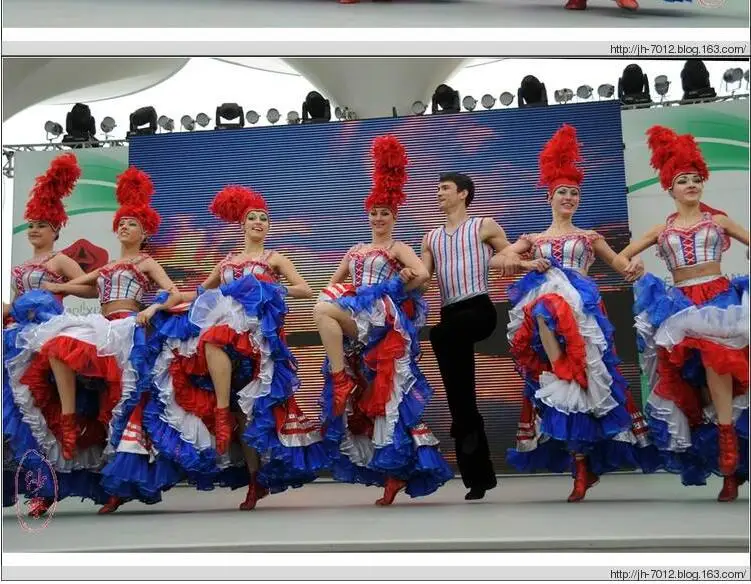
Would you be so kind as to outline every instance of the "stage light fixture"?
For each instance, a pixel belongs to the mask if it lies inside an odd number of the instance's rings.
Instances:
[[[215,117],[215,129],[236,129],[243,128],[245,123],[243,108],[237,103],[232,102],[230,103],[224,103],[216,108]]]
[[[275,108],[272,108],[268,110],[267,115],[267,119],[271,124],[275,124],[279,121],[280,117],[280,115],[279,111]]]
[[[648,78],[643,72],[640,66],[636,64],[630,64],[624,68],[623,73],[618,82],[618,96],[620,101],[625,105],[636,105],[649,104],[652,102],[649,88]]]
[[[148,135],[152,135],[156,133],[157,127],[157,114],[155,108],[151,106],[146,106],[136,110],[130,114],[129,121],[129,130],[126,137]]]
[[[187,131],[191,132],[195,130],[196,122],[190,115],[184,115],[181,119],[181,127]]]
[[[199,126],[204,127],[204,128],[208,126],[211,120],[211,118],[206,114],[202,112],[203,113],[199,113],[196,117],[196,122]]]
[[[711,99],[716,97],[716,92],[710,85],[710,75],[703,61],[699,59],[688,59],[685,63],[681,75],[682,87],[684,92],[683,97],[684,100],[690,100]]]
[[[573,91],[569,88],[564,88],[559,90],[555,90],[554,97],[557,103],[561,104],[561,103],[565,104],[572,100],[574,95]]]
[[[539,107],[548,105],[548,100],[545,85],[536,77],[532,75],[528,75],[523,78],[517,93],[518,103],[519,107]]]
[[[343,117],[343,112],[341,107],[340,106],[336,106],[334,114],[336,118],[336,119],[341,121]]]
[[[77,102],[66,116],[66,133],[62,139],[62,143],[68,145],[72,144],[99,141],[95,138],[96,128],[95,120],[91,113],[89,106]]]
[[[62,125],[56,122],[51,121],[47,121],[44,126],[45,131],[47,135],[47,139],[51,141],[51,140],[59,137],[63,132]]]
[[[326,99],[317,91],[310,91],[307,95],[302,105],[302,124],[330,122],[331,118],[331,114],[330,101]]]
[[[577,88],[576,93],[577,97],[582,100],[587,100],[592,96],[593,92],[593,87],[586,85],[582,85]]]
[[[286,119],[288,124],[290,125],[294,125],[299,124],[301,120],[299,114],[295,111],[293,110],[288,112]]]
[[[744,74],[742,68],[732,68],[725,71],[723,75],[723,80],[726,85],[726,91],[729,90],[729,85],[737,83],[737,87],[734,87],[732,91],[734,93],[738,89],[740,89],[742,82]]]
[[[260,120],[260,116],[255,110],[251,110],[246,113],[246,119],[249,124],[254,125]]]
[[[604,99],[608,99],[613,96],[615,91],[615,87],[611,84],[601,84],[597,90],[599,98]]]
[[[481,105],[486,109],[491,109],[495,106],[496,101],[495,97],[490,94],[484,94],[481,99]]]
[[[423,102],[419,101],[415,101],[412,105],[412,112],[416,115],[423,115],[425,112],[427,108],[425,104]]]
[[[100,123],[100,128],[102,132],[106,135],[110,134],[117,126],[115,121],[111,116],[106,116]]]
[[[746,82],[747,86],[748,89],[749,81],[749,69],[748,69],[744,72],[743,77]]]
[[[441,84],[436,89],[433,94],[431,102],[431,110],[432,114],[441,114],[445,113],[449,114],[458,113],[461,111],[460,99],[459,92],[453,89],[449,86],[445,84]]]
[[[654,80],[654,89],[657,94],[661,97],[661,102],[664,98],[664,96],[669,92],[670,82],[666,75],[657,75]]]
[[[174,124],[174,120],[167,116],[163,115],[158,118],[157,123],[159,127],[163,130],[167,132],[172,132],[175,126]]]
[[[463,107],[468,111],[474,111],[477,105],[476,99],[471,96],[465,96],[462,101]]]
[[[499,99],[500,103],[504,106],[509,106],[513,103],[514,97],[512,93],[508,92],[504,92],[500,95]]]

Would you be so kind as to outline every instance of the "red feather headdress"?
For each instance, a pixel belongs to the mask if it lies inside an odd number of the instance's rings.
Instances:
[[[260,210],[268,213],[267,203],[262,195],[246,187],[235,185],[228,185],[221,190],[214,198],[209,207],[210,212],[219,218],[230,223],[243,223],[248,213],[253,210]]]
[[[120,207],[113,218],[113,231],[117,231],[119,223],[123,218],[133,218],[137,220],[147,235],[154,235],[158,230],[161,220],[160,216],[150,205],[151,198],[154,192],[154,186],[149,175],[135,167],[131,167],[117,177],[116,197]]]
[[[368,212],[375,207],[384,207],[390,209],[395,216],[399,208],[406,200],[404,189],[407,179],[406,167],[408,163],[408,159],[405,148],[395,136],[387,135],[375,138],[372,145],[371,154],[374,160],[373,185],[370,193],[365,200],[365,208]]]
[[[709,178],[709,170],[694,137],[688,134],[679,136],[670,128],[657,125],[647,130],[648,144],[652,152],[650,163],[654,169],[658,171],[661,185],[665,190],[669,190],[672,186],[676,177],[682,174],[698,174],[704,182]]]
[[[81,175],[81,171],[74,153],[67,153],[54,158],[45,174],[37,177],[26,206],[24,218],[30,221],[45,221],[56,231],[62,228],[67,222],[68,217],[61,199],[70,195]]]
[[[570,125],[564,124],[547,143],[540,154],[539,159],[540,176],[539,185],[547,188],[549,197],[559,186],[580,187],[585,173],[576,165],[581,161],[580,146],[577,140],[576,129]]]

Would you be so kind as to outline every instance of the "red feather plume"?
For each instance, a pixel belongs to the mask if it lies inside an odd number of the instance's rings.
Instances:
[[[117,177],[116,198],[120,206],[113,219],[113,231],[116,231],[120,221],[125,217],[133,217],[139,222],[146,233],[152,235],[157,232],[161,221],[159,214],[150,206],[151,197],[154,193],[154,185],[148,174],[134,167],[130,167]]]
[[[539,157],[540,176],[539,185],[544,186],[551,192],[560,185],[565,184],[573,186],[579,186],[583,180],[584,172],[576,165],[581,161],[580,146],[577,140],[576,129],[570,125],[564,124],[553,136],[544,147]]]
[[[67,214],[61,199],[71,194],[81,174],[81,169],[74,154],[68,153],[54,158],[45,174],[37,178],[25,210],[25,219],[32,221],[47,221],[55,230],[59,229],[67,223]]]
[[[368,211],[374,207],[387,207],[395,214],[400,206],[406,201],[406,195],[403,190],[408,178],[406,170],[409,161],[404,147],[396,136],[386,135],[374,139],[371,150],[371,154],[374,160],[373,181],[373,186],[370,193],[365,201],[365,207]]]
[[[224,221],[231,223],[237,223],[243,221],[249,210],[253,209],[262,210],[268,212],[266,201],[260,194],[246,187],[235,185],[228,185],[221,190],[214,198],[209,207],[210,212]]]
[[[672,187],[675,177],[681,174],[696,173],[705,181],[709,178],[709,171],[700,149],[693,136],[689,135],[678,135],[672,129],[657,125],[650,128],[646,131],[648,146],[652,152],[650,160],[651,166],[659,172],[661,186],[666,190]]]

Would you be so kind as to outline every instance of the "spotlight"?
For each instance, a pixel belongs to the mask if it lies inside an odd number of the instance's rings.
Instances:
[[[620,101],[625,105],[638,105],[652,103],[647,76],[643,72],[641,68],[635,64],[630,64],[624,70],[622,75],[619,79],[618,86],[618,96]]]
[[[245,122],[243,110],[239,104],[233,102],[231,103],[224,103],[216,108],[215,119],[215,129],[235,129],[244,127]]]
[[[299,124],[301,120],[299,115],[295,110],[288,112],[286,119],[288,124],[291,125]]]
[[[611,84],[601,84],[597,90],[599,98],[603,99],[607,99],[611,98],[614,94],[615,90],[614,86]]]
[[[687,60],[681,73],[682,87],[684,92],[683,99],[688,100],[707,99],[716,97],[716,92],[710,85],[710,78],[708,70],[702,60],[698,59]]]
[[[477,105],[477,103],[476,99],[471,96],[465,96],[462,101],[462,104],[465,109],[471,112],[472,110],[473,112]]]
[[[44,126],[45,131],[47,134],[47,139],[51,141],[52,140],[60,136],[63,132],[62,126],[58,123],[51,121],[47,121]]]
[[[336,106],[335,111],[335,115],[336,119],[341,121],[344,117],[344,113],[341,107],[340,106]]]
[[[199,113],[196,117],[196,123],[200,126],[206,128],[212,119],[206,114],[204,113]]]
[[[157,116],[155,108],[151,106],[147,106],[138,109],[130,114],[129,123],[129,130],[126,137],[146,135],[152,135],[156,133],[157,127]]]
[[[661,97],[661,102],[669,90],[670,82],[666,75],[658,75],[654,80],[654,88],[657,94]]]
[[[326,99],[317,91],[313,91],[308,93],[302,105],[302,124],[329,122],[331,118],[330,101]]]
[[[489,94],[486,94],[482,96],[481,101],[482,106],[486,109],[491,109],[495,106],[496,101],[495,97]]]
[[[572,90],[568,88],[564,88],[559,90],[555,90],[554,94],[554,98],[557,103],[567,103],[572,100],[574,95]]]
[[[175,126],[174,124],[174,120],[167,116],[163,115],[159,117],[157,122],[159,127],[163,130],[168,132],[172,132]]]
[[[725,71],[723,79],[726,84],[726,90],[728,90],[731,83],[733,84],[737,83],[738,87],[733,89],[733,93],[738,89],[740,89],[744,74],[743,70],[740,68],[733,68]]]
[[[195,130],[196,121],[192,117],[188,115],[184,115],[181,119],[181,125],[185,130],[190,132]]]
[[[77,102],[66,116],[66,133],[62,139],[62,144],[72,144],[98,141],[95,137],[96,129],[95,120],[91,113],[89,106]]]
[[[246,113],[246,119],[249,124],[254,125],[260,120],[260,116],[255,110],[251,110]]]
[[[744,72],[743,77],[746,82],[748,88],[749,82],[749,69],[748,69]]]
[[[425,104],[423,102],[419,101],[415,101],[412,105],[412,112],[416,115],[423,115],[425,112],[427,108]]]
[[[100,128],[105,135],[105,136],[109,134],[113,131],[115,127],[117,127],[115,120],[112,117],[108,116],[102,120],[100,124]]]
[[[539,79],[532,75],[526,75],[523,79],[517,93],[519,107],[539,107],[548,105],[547,94],[545,86]]]
[[[593,92],[593,87],[586,85],[582,85],[577,88],[576,94],[579,99],[586,100],[592,96]]]
[[[459,92],[454,90],[449,86],[445,84],[441,84],[436,89],[432,97],[431,110],[432,114],[447,113],[452,114],[461,112]]]
[[[280,114],[278,110],[274,108],[272,108],[268,110],[267,115],[267,119],[271,124],[275,124],[279,121],[280,117]]]
[[[504,106],[508,106],[512,104],[514,99],[514,95],[509,92],[504,92],[500,95],[499,99],[500,103]]]

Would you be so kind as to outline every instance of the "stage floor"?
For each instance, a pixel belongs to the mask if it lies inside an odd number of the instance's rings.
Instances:
[[[45,530],[29,532],[20,527],[14,507],[3,510],[3,552],[253,552],[496,551],[522,551],[736,552],[749,551],[749,486],[743,485],[738,502],[720,505],[715,499],[722,482],[712,478],[707,487],[683,488],[677,476],[623,474],[606,476],[579,505],[565,502],[572,484],[569,476],[501,477],[498,489],[489,492],[482,502],[464,502],[465,487],[456,479],[428,498],[412,500],[401,494],[392,508],[377,508],[372,502],[381,495],[377,488],[321,482],[263,499],[253,513],[236,510],[246,491],[218,490],[200,493],[183,486],[166,493],[163,503],[151,507],[136,503],[125,504],[115,515],[97,516],[94,504],[63,500]],[[32,527],[41,527],[41,520],[30,520]]]
[[[641,9],[636,14],[619,9],[612,0],[590,0],[587,11],[567,11],[563,9],[564,0],[448,0],[431,2],[427,0],[397,0],[387,3],[366,0],[356,5],[340,5],[333,0],[27,0],[3,0],[3,27],[132,27],[143,28],[156,27],[217,28],[242,26],[253,27],[462,27],[536,27],[549,28],[572,27],[685,28],[748,27],[749,2],[728,0],[716,8],[705,6],[703,2],[667,2],[663,0],[640,0]]]

